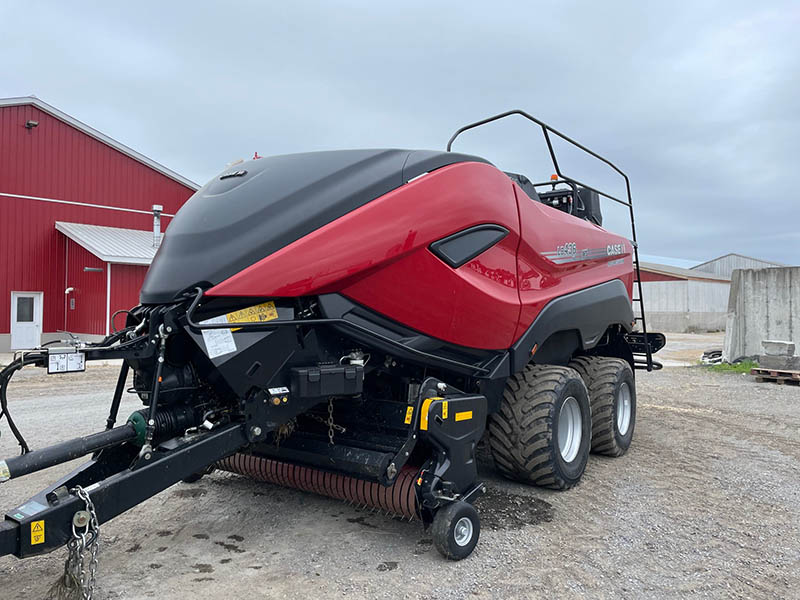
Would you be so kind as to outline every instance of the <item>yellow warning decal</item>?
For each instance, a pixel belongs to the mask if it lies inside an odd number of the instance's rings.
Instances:
[[[413,406],[408,406],[407,409],[404,422],[406,423],[404,424],[411,424],[414,408]]]
[[[459,421],[470,420],[472,419],[473,415],[472,411],[463,411],[461,412],[456,412],[455,415],[455,421]]]
[[[444,401],[442,404],[442,420],[446,420],[448,416],[448,401]]]
[[[44,543],[45,539],[45,520],[40,520],[31,522],[31,545],[35,545]]]
[[[240,323],[263,322],[274,320],[278,318],[278,313],[274,301],[269,301],[264,303],[236,311],[226,314],[227,323]],[[233,331],[239,330],[238,328],[231,330]]]
[[[420,430],[428,431],[428,413],[430,405],[434,400],[441,400],[441,397],[434,397],[432,398],[428,398],[424,400],[421,408],[420,419],[420,424],[419,426]]]

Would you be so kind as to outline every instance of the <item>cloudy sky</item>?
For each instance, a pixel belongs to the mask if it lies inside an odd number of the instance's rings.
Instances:
[[[459,125],[511,108],[523,108],[610,158],[631,176],[640,245],[646,254],[704,260],[730,251],[800,265],[800,186],[793,179],[800,167],[800,4],[796,2],[577,2],[379,2],[356,2],[128,2],[121,8],[83,2],[0,2],[0,97],[32,94],[201,184],[237,158],[311,150],[356,147],[441,148]],[[540,181],[551,174],[540,133],[519,118],[460,138],[455,149],[484,156],[505,170],[516,170]],[[619,193],[618,182],[603,168],[562,148],[564,172]],[[624,233],[628,224],[618,210],[607,210],[607,224]]]

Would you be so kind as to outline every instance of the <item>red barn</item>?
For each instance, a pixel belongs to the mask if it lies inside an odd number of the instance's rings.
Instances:
[[[36,98],[35,97],[0,99],[0,352],[33,347],[50,340],[64,338],[64,331],[85,335],[105,335],[114,327],[110,317],[115,311],[137,305],[139,289],[159,240],[154,230],[157,219],[162,230],[181,205],[196,191],[198,185]],[[154,217],[154,205],[162,207],[160,217]],[[125,318],[119,315],[116,325],[121,325]]]

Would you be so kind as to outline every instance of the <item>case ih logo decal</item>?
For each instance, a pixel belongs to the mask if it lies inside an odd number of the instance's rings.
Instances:
[[[579,261],[599,259],[625,254],[626,250],[626,243],[612,244],[605,246],[607,247],[578,249],[575,242],[567,242],[557,246],[556,251],[545,252],[541,255],[556,264],[562,264]]]

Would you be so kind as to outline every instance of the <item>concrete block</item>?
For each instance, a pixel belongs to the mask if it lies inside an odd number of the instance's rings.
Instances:
[[[792,357],[795,353],[795,343],[791,341],[765,340],[761,342],[765,355],[784,357]]]
[[[800,357],[796,356],[787,356],[761,355],[758,359],[759,367],[767,369],[789,371],[800,371]]]

